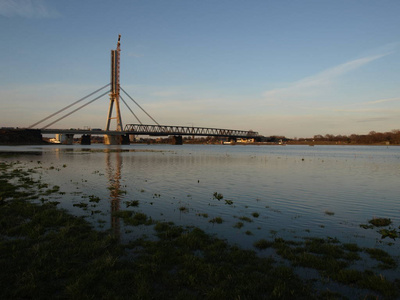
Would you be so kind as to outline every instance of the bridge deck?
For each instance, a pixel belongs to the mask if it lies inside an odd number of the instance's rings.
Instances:
[[[187,135],[192,136],[210,136],[229,137],[246,138],[259,136],[258,132],[250,131],[223,129],[199,127],[176,126],[162,125],[126,124],[124,130],[125,131],[109,131],[97,129],[56,129],[41,129],[41,134],[76,134],[99,135],[123,135],[128,134],[137,135],[166,136],[170,135],[179,136]]]

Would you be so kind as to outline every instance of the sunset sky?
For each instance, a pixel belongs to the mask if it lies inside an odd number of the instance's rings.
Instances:
[[[0,127],[27,127],[110,82],[110,50],[116,49],[118,34],[121,34],[121,85],[159,124],[221,128],[258,131],[261,135],[284,135],[288,137],[309,137],[319,134],[367,134],[371,131],[389,131],[400,128],[400,1],[305,0],[301,1],[241,0],[196,0],[103,0],[0,0]],[[53,128],[105,128],[109,99],[107,95],[54,125]],[[121,103],[123,124],[138,123],[128,109]],[[131,108],[144,124],[154,124],[125,96]]]

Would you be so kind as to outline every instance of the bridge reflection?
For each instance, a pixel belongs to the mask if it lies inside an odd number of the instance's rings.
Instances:
[[[116,214],[120,209],[120,205],[122,192],[121,185],[121,179],[122,159],[120,151],[117,149],[108,149],[105,156],[106,160],[107,171],[108,179],[108,188],[110,192],[111,216],[111,225],[112,231],[115,237],[120,238],[120,218]]]

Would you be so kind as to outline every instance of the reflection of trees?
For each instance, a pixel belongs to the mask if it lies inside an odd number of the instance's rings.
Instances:
[[[106,158],[107,170],[109,182],[108,189],[110,190],[111,210],[111,226],[116,237],[120,237],[120,222],[119,218],[115,216],[115,212],[118,212],[120,208],[121,191],[121,187],[120,183],[121,177],[122,159],[120,151],[106,151]]]

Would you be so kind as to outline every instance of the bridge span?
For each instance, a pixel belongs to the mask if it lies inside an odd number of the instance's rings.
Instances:
[[[182,136],[186,135],[191,136],[213,136],[233,138],[242,138],[257,137],[259,132],[238,130],[210,128],[200,127],[179,126],[157,125],[131,124],[126,124],[124,130],[125,133],[137,135],[164,136],[171,135],[178,136]]]
[[[125,142],[123,143],[129,143],[129,136],[132,135],[165,136],[172,136],[174,143],[181,144],[182,142],[182,136],[202,136],[223,137],[231,139],[229,140],[234,140],[238,138],[259,138],[258,132],[238,130],[213,128],[199,127],[160,125],[130,124],[126,124],[123,131],[106,130],[96,129],[40,129],[42,134],[61,134],[66,136],[65,143],[72,144],[74,135],[82,135],[82,140],[86,143],[90,143],[90,135],[99,135],[121,137]]]

